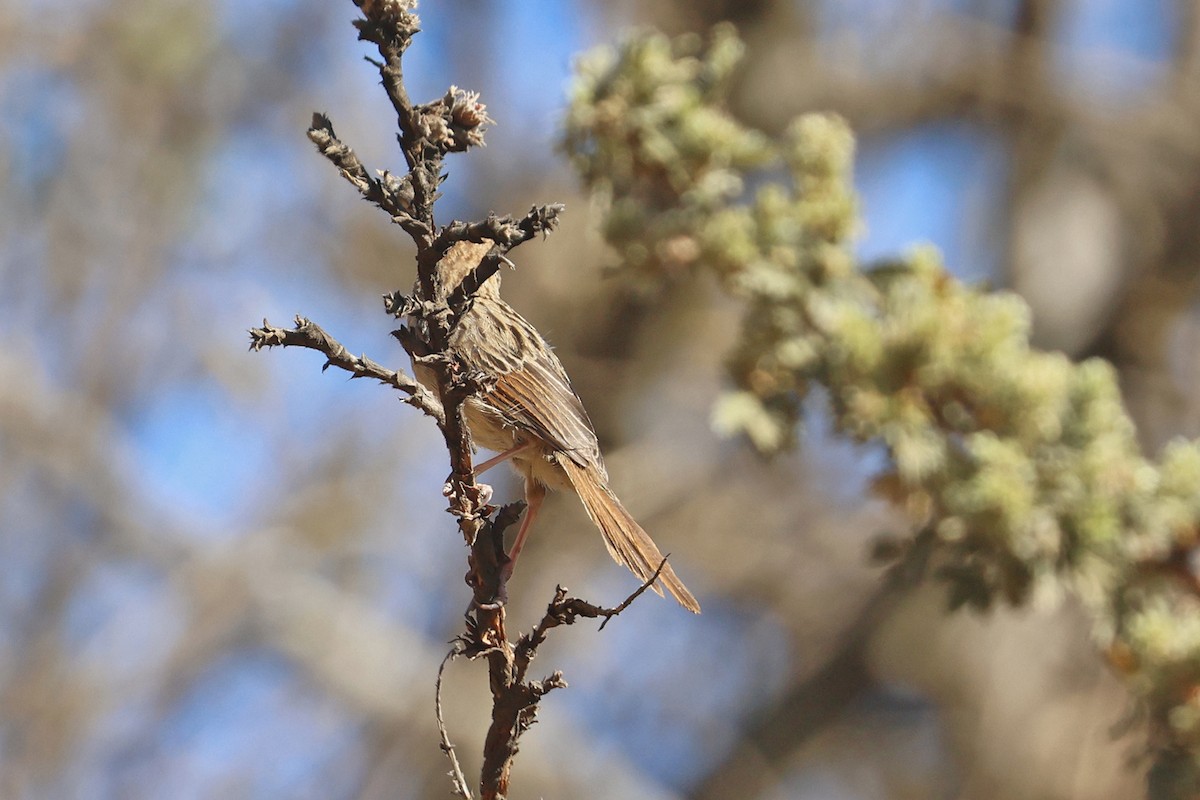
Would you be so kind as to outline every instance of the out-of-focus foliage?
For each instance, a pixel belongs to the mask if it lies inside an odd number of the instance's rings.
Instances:
[[[930,549],[953,606],[989,607],[998,596],[1013,605],[1073,590],[1092,610],[1096,642],[1143,702],[1157,756],[1149,783],[1152,797],[1188,798],[1200,791],[1200,586],[1193,570],[1200,524],[1200,449],[1195,442],[1173,441],[1156,464],[1142,457],[1111,366],[1098,358],[1075,364],[1063,355],[1030,347],[1030,310],[1018,295],[971,288],[947,274],[936,251],[924,247],[887,263],[858,268],[850,250],[858,219],[850,180],[854,138],[839,117],[802,115],[776,141],[743,126],[722,110],[722,99],[741,49],[731,28],[719,27],[705,49],[698,38],[644,34],[583,58],[567,122],[566,147],[586,183],[609,203],[604,232],[631,278],[653,285],[708,271],[745,306],[742,336],[728,363],[735,388],[717,404],[714,424],[725,432],[742,434],[769,455],[794,446],[807,390],[818,384],[826,389],[838,431],[857,441],[883,444],[889,459],[873,485],[912,519],[914,536],[880,543],[880,554],[897,560]]]
[[[672,42],[659,36],[628,40],[617,64],[614,51],[599,48],[579,61],[580,79],[575,85],[566,128],[566,144],[576,169],[594,191],[603,191],[610,204],[605,227],[606,239],[618,249],[625,264],[645,277],[672,273],[697,261],[704,254],[694,233],[702,222],[712,222],[715,214],[744,193],[744,171],[767,164],[774,156],[772,144],[761,134],[741,126],[718,107],[743,47],[730,26],[718,28],[703,58],[696,57],[703,41],[695,35]]]

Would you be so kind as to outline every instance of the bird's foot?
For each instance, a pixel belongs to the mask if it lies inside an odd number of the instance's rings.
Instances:
[[[477,483],[475,486],[477,494],[476,499],[480,505],[488,505],[493,495],[493,489],[489,484]],[[442,490],[443,496],[449,498],[454,492],[454,475],[450,474],[444,483]]]

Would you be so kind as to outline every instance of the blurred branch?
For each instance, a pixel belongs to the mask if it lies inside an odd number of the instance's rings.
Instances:
[[[1175,5],[1180,21],[1175,27],[1176,32],[1175,53],[1174,61],[1176,65],[1175,76],[1177,82],[1183,89],[1183,93],[1191,95],[1191,105],[1195,105],[1196,86],[1200,79],[1200,3],[1195,0],[1176,0]],[[1193,87],[1189,93],[1188,87]]]
[[[903,554],[890,566],[887,576],[843,633],[837,650],[816,673],[792,687],[766,709],[752,717],[740,737],[740,744],[723,758],[708,765],[703,780],[698,782],[689,796],[691,800],[720,800],[735,793],[750,798],[765,794],[779,774],[786,771],[788,758],[841,714],[874,680],[867,666],[867,651],[872,638],[905,594],[925,578],[935,542],[931,531],[926,530],[916,536]]]
[[[1035,131],[1069,130],[1073,147],[1080,147],[1099,167],[1123,202],[1133,208],[1191,197],[1191,184],[1185,180],[1200,157],[1200,140],[1195,135],[1193,109],[1200,105],[1200,89],[1191,42],[1198,37],[1185,26],[1180,26],[1180,63],[1165,91],[1140,93],[1138,103],[1115,105],[1102,94],[1061,90],[1045,72],[1057,9],[1031,2],[1023,13],[1024,27],[1013,29],[959,13],[939,12],[934,26],[922,18],[909,24],[826,41],[789,38],[775,50],[750,57],[735,100],[738,112],[755,125],[772,131],[786,127],[795,108],[828,108],[846,116],[860,132],[904,129],[935,120],[966,118],[985,124],[999,120],[1015,130],[1017,120]],[[1159,65],[1127,54],[1106,54],[1122,72],[1153,77]],[[781,83],[768,77],[781,71],[804,76],[803,80]],[[1200,30],[1189,10],[1183,20]],[[886,49],[877,45],[882,38],[890,44]]]

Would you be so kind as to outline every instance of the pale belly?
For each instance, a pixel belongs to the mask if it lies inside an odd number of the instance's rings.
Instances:
[[[532,437],[529,433],[505,422],[502,417],[488,406],[473,398],[467,401],[464,408],[466,420],[476,445],[500,453],[529,442]],[[513,456],[508,463],[527,480],[532,479],[552,490],[573,490],[565,471],[556,462],[557,454],[549,448],[536,445]]]

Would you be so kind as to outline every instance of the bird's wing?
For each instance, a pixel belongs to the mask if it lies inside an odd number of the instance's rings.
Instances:
[[[528,427],[550,446],[562,452],[580,466],[599,466],[601,462],[597,439],[583,404],[573,390],[564,369],[556,356],[547,347],[540,350],[535,357],[524,361],[520,368],[499,375],[495,389],[487,396],[489,402],[516,425]]]
[[[524,429],[537,436],[549,447],[559,451],[581,466],[592,466],[604,471],[596,435],[582,403],[572,388],[562,364],[537,330],[497,296],[478,298],[468,313],[478,315],[473,329],[477,335],[468,335],[462,325],[456,335],[455,349],[467,367],[497,378],[495,388],[483,399],[494,408],[514,427]]]

